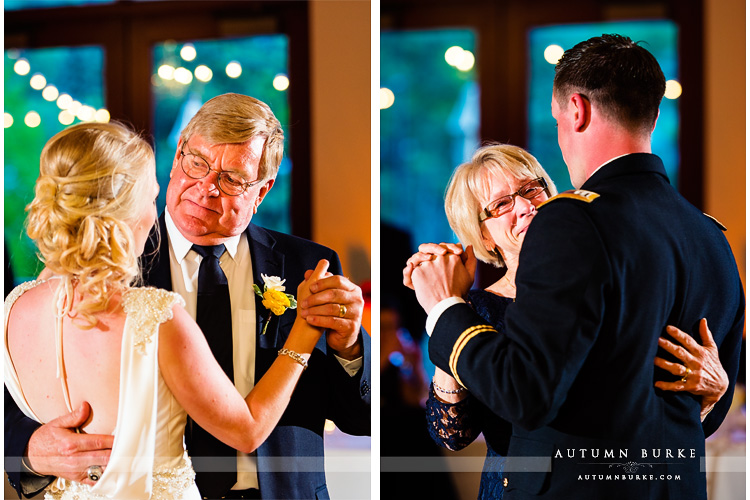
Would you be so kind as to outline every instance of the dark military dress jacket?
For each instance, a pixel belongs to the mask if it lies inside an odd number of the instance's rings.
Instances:
[[[719,347],[722,364],[732,382],[737,377],[744,320],[744,293],[733,255],[718,223],[687,202],[670,184],[660,158],[650,154],[630,154],[601,167],[577,192],[560,194],[541,207],[525,238],[517,275],[517,300],[507,308],[505,333],[499,333],[465,304],[452,305],[439,317],[429,344],[430,359],[438,366],[452,374],[490,409],[514,425],[505,468],[506,499],[542,498],[611,499],[706,499],[706,481],[700,462],[705,455],[705,437],[717,429],[730,407],[733,393],[733,383],[702,424],[700,418],[700,398],[689,394],[659,391],[653,382],[671,375],[653,366],[659,339],[670,324],[692,334],[699,342],[698,323],[705,317]]]

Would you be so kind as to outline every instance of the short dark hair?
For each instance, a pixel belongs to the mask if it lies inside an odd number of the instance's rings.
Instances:
[[[610,118],[617,121],[630,130],[650,132],[658,115],[658,108],[665,91],[666,84],[664,75],[658,63],[652,54],[628,37],[615,34],[604,34],[600,37],[594,37],[579,43],[566,51],[556,66],[553,88],[559,103],[563,102],[571,93],[581,93]]]

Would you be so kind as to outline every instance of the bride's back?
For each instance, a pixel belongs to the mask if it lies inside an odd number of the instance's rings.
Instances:
[[[96,314],[98,322],[94,328],[84,328],[85,324],[66,315],[62,323],[62,351],[67,387],[73,409],[78,408],[84,400],[92,406],[92,418],[83,428],[87,433],[108,434],[113,432],[116,423],[118,407],[121,341],[125,315],[120,305],[119,296],[110,301],[109,311]],[[58,361],[56,335],[57,322],[55,292],[60,280],[53,278],[25,292],[15,303],[8,319],[8,348],[27,401],[30,407],[43,422],[47,422],[69,411],[66,405],[62,379],[57,376]]]
[[[7,347],[25,397],[35,414],[45,422],[69,412],[64,394],[67,386],[73,410],[86,401],[92,406],[92,420],[83,427],[89,432],[105,434],[114,431],[118,409],[121,342],[125,318],[120,299],[139,273],[138,260],[156,216],[155,199],[158,193],[153,152],[147,142],[125,126],[112,122],[79,124],[68,128],[52,137],[42,150],[34,199],[28,206],[27,232],[38,248],[49,280],[29,289],[18,298],[7,319]],[[61,331],[62,349],[57,348],[57,330]],[[58,353],[64,365],[58,376]]]

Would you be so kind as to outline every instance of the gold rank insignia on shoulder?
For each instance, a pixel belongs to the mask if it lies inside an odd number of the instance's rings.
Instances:
[[[594,192],[580,189],[575,190],[571,190],[563,192],[549,199],[537,206],[537,209],[539,209],[543,206],[553,201],[553,200],[566,198],[573,199],[585,202],[590,203],[600,196],[599,194]]]
[[[727,227],[714,217],[706,213],[704,213],[704,215],[716,223],[717,226],[723,231],[727,231]]]

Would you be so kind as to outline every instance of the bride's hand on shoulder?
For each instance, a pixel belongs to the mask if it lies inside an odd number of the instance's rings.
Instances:
[[[706,319],[701,319],[699,329],[702,345],[685,332],[673,326],[667,326],[666,331],[677,343],[672,342],[663,337],[659,337],[659,347],[676,357],[679,362],[673,362],[657,356],[654,361],[655,365],[681,378],[673,382],[657,381],[654,386],[663,390],[679,392],[688,392],[702,397],[701,406],[702,420],[725,393],[729,385],[728,376],[721,364],[717,346],[708,327]]]

